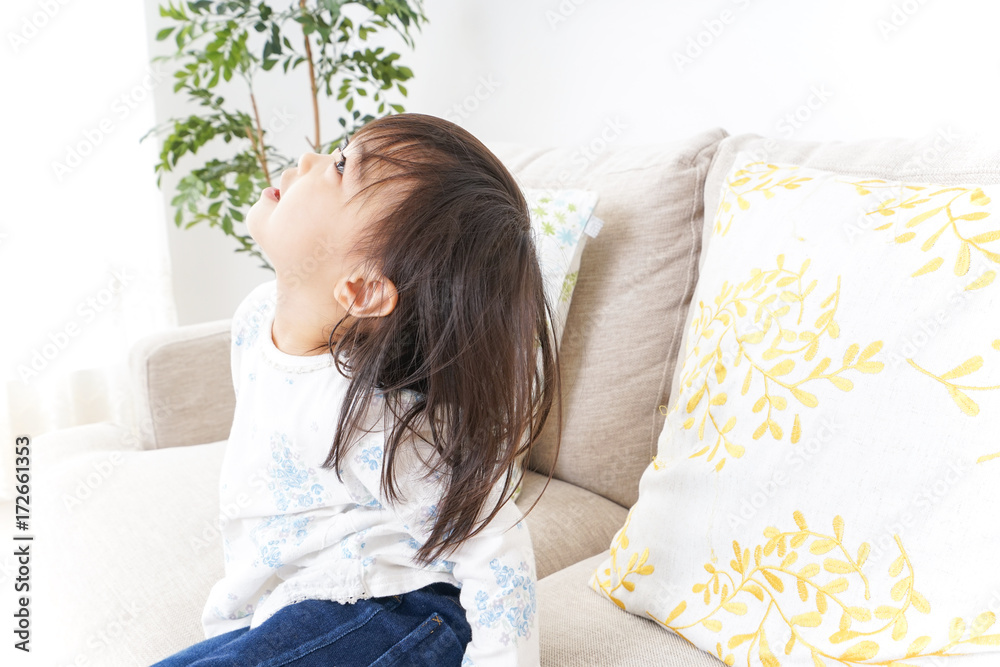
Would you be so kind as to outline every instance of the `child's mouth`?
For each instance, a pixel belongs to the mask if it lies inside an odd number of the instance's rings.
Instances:
[[[280,201],[280,189],[273,187],[267,187],[263,192],[264,196],[274,199],[276,201]]]

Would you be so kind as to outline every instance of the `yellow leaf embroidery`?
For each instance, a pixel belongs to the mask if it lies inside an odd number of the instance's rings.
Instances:
[[[750,563],[751,551],[734,540],[732,544],[733,558],[729,565],[741,576],[733,577],[710,563],[703,564],[709,579],[692,586],[693,593],[702,593],[706,609],[681,625],[678,618],[689,608],[683,602],[674,609],[664,622],[648,610],[646,614],[685,638],[685,630],[697,625],[723,635],[727,625],[716,615],[726,612],[751,619],[758,628],[756,632],[722,636],[716,644],[716,654],[721,655],[724,644],[731,650],[757,640],[760,660],[765,664],[779,664],[770,648],[762,622],[784,588],[784,581],[775,575],[775,570],[795,579],[799,599],[805,603],[813,586],[805,583],[820,571],[816,562],[808,563],[797,572],[789,569],[805,552],[784,551],[781,546],[787,538],[824,543],[822,548],[807,551],[826,551],[827,543],[832,543],[839,556],[822,560],[827,569],[844,570],[843,574],[815,592],[816,611],[803,611],[786,617],[790,638],[784,645],[784,653],[791,656],[796,649],[809,654],[815,664],[864,662],[877,656],[880,649],[879,637],[891,637],[895,641],[906,641],[910,623],[905,613],[911,608],[924,613],[930,610],[928,603],[913,587],[914,572],[898,534],[894,537],[900,552],[889,570],[903,576],[889,592],[898,605],[876,604],[871,608],[847,603],[839,595],[851,586],[849,578],[864,586],[867,600],[869,583],[860,568],[871,548],[867,542],[857,548],[858,560],[852,563],[842,539],[847,527],[839,514],[833,518],[833,533],[826,535],[810,531],[804,515],[797,509],[793,514],[795,529],[784,533],[769,525],[763,532],[768,544],[755,546],[753,568]],[[1000,634],[985,635],[997,620],[992,611],[978,614],[970,629],[960,617],[953,620],[948,632],[951,642],[925,654],[933,639],[926,634],[909,641],[905,658],[932,657],[946,648],[952,656],[956,644],[1000,645]],[[827,641],[834,644],[850,642],[839,656],[826,653],[823,647]],[[852,623],[869,623],[874,617],[883,621],[875,632],[862,627],[852,628]],[[842,614],[825,616],[829,608],[828,597],[833,597]],[[776,545],[782,562],[769,564],[764,558],[773,553]],[[897,667],[908,663],[890,659],[883,662]],[[837,623],[837,630],[830,633],[829,623]],[[750,594],[739,600],[733,599],[744,592]],[[734,583],[731,594],[728,585],[719,581]],[[962,639],[967,629],[972,631],[967,639]],[[718,601],[713,604],[713,593]]]
[[[1000,239],[1000,229],[984,231],[974,227],[975,233],[970,236],[958,225],[976,221],[980,224],[991,216],[989,211],[976,211],[968,213],[957,213],[955,209],[967,195],[969,204],[982,207],[991,201],[980,188],[945,187],[926,196],[921,192],[922,186],[903,186],[916,190],[916,195],[898,200],[893,198],[882,201],[868,215],[893,215],[898,211],[915,209],[922,204],[928,204],[925,210],[918,212],[906,222],[905,228],[912,229],[943,212],[947,218],[940,226],[932,225],[938,228],[921,243],[921,250],[926,252],[934,246],[944,232],[950,230],[958,242],[954,265],[954,274],[958,276],[967,275],[970,266],[972,253],[977,251],[993,262],[1000,263],[1000,255],[982,246]],[[936,257],[912,273],[912,277],[923,276],[936,270],[943,264],[943,257]],[[992,283],[992,277],[981,277],[965,289],[980,289]],[[917,231],[909,231],[894,237],[895,243],[905,243],[915,238]],[[862,188],[855,182],[846,182],[854,186],[859,195],[866,196],[871,194],[870,188]],[[898,184],[887,184],[868,187],[872,188],[898,188]],[[888,224],[874,227],[875,231],[890,229],[894,225]]]
[[[944,261],[942,257],[937,257],[929,262],[919,269],[911,274],[912,277],[917,277],[921,275],[935,271],[942,265]]]
[[[911,358],[906,360],[912,367],[931,378],[944,385],[950,397],[963,413],[973,418],[979,414],[979,405],[964,391],[991,391],[1000,390],[1000,385],[978,385],[956,384],[951,381],[971,374],[981,369],[985,363],[981,355],[975,355],[950,370],[939,376],[922,367]],[[984,462],[993,456],[979,457],[978,462]]]
[[[874,657],[879,652],[879,645],[872,641],[866,640],[856,644],[839,656],[841,660],[849,660],[853,661],[864,660],[868,660]]]
[[[964,290],[975,290],[992,284],[996,276],[996,272],[992,270],[989,270],[985,272],[978,278],[967,286]]]
[[[816,355],[825,337],[838,338],[841,329],[835,318],[840,302],[840,277],[834,291],[826,297],[817,321],[819,330],[801,329],[808,296],[818,283],[814,279],[803,290],[804,274],[811,264],[809,258],[802,259],[798,273],[785,267],[785,255],[778,254],[772,270],[752,269],[748,280],[743,283],[724,281],[713,299],[714,307],[706,306],[706,299],[698,299],[699,311],[692,320],[692,333],[681,367],[682,377],[678,396],[673,402],[686,410],[687,415],[667,418],[682,419],[682,429],[696,432],[699,443],[687,458],[705,457],[719,473],[729,458],[742,458],[746,450],[747,431],[739,430],[740,412],[735,410],[727,414],[718,409],[729,403],[730,370],[724,360],[723,341],[732,339],[736,354],[734,368],[745,358],[749,366],[742,378],[740,395],[745,397],[751,389],[755,372],[762,376],[762,395],[755,397],[751,410],[763,418],[753,426],[749,441],[761,440],[766,434],[780,442],[790,427],[792,444],[798,443],[802,436],[802,419],[798,411],[790,411],[787,422],[782,414],[789,406],[789,393],[802,407],[818,407],[818,396],[805,387],[808,382],[827,380],[842,391],[851,391],[855,381],[842,376],[849,370],[870,374],[880,372],[885,364],[868,359],[882,348],[882,341],[871,342],[859,356],[859,344],[853,342],[847,365],[830,370],[830,357],[824,356],[807,376],[803,376],[806,369],[790,356],[797,353],[807,362]],[[738,314],[750,315],[749,305],[754,306],[755,330],[745,331],[750,324]],[[769,334],[771,339],[760,353],[751,346],[764,343]],[[794,304],[795,312],[787,305],[777,307],[780,298]],[[771,360],[775,362],[764,366],[760,360]]]

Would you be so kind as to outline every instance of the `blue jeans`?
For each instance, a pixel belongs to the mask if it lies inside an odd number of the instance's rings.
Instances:
[[[466,646],[471,639],[471,628],[459,600],[459,588],[444,582],[438,582],[404,594],[359,600],[350,605],[327,600],[306,600],[285,606],[253,630],[245,627],[204,640],[166,658],[151,667],[277,667],[287,665],[299,667],[427,667],[457,667],[461,664]]]

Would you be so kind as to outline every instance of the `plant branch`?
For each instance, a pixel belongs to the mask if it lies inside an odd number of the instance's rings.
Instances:
[[[306,57],[309,74],[314,120],[315,137],[314,144],[314,152],[320,152],[320,122],[318,104],[318,94],[312,54],[309,37],[303,26]],[[299,5],[304,13],[306,10],[306,0],[300,0]]]
[[[256,127],[256,140],[253,131],[250,127],[247,127],[248,138],[250,138],[255,152],[269,186],[271,185],[270,177],[266,157],[266,153],[258,110],[253,92],[251,90],[250,95],[251,103],[253,108]]]

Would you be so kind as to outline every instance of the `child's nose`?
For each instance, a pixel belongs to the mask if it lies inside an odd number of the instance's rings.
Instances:
[[[308,170],[314,163],[316,158],[320,157],[318,153],[312,152],[306,152],[301,155],[298,161],[298,165],[300,172]]]

